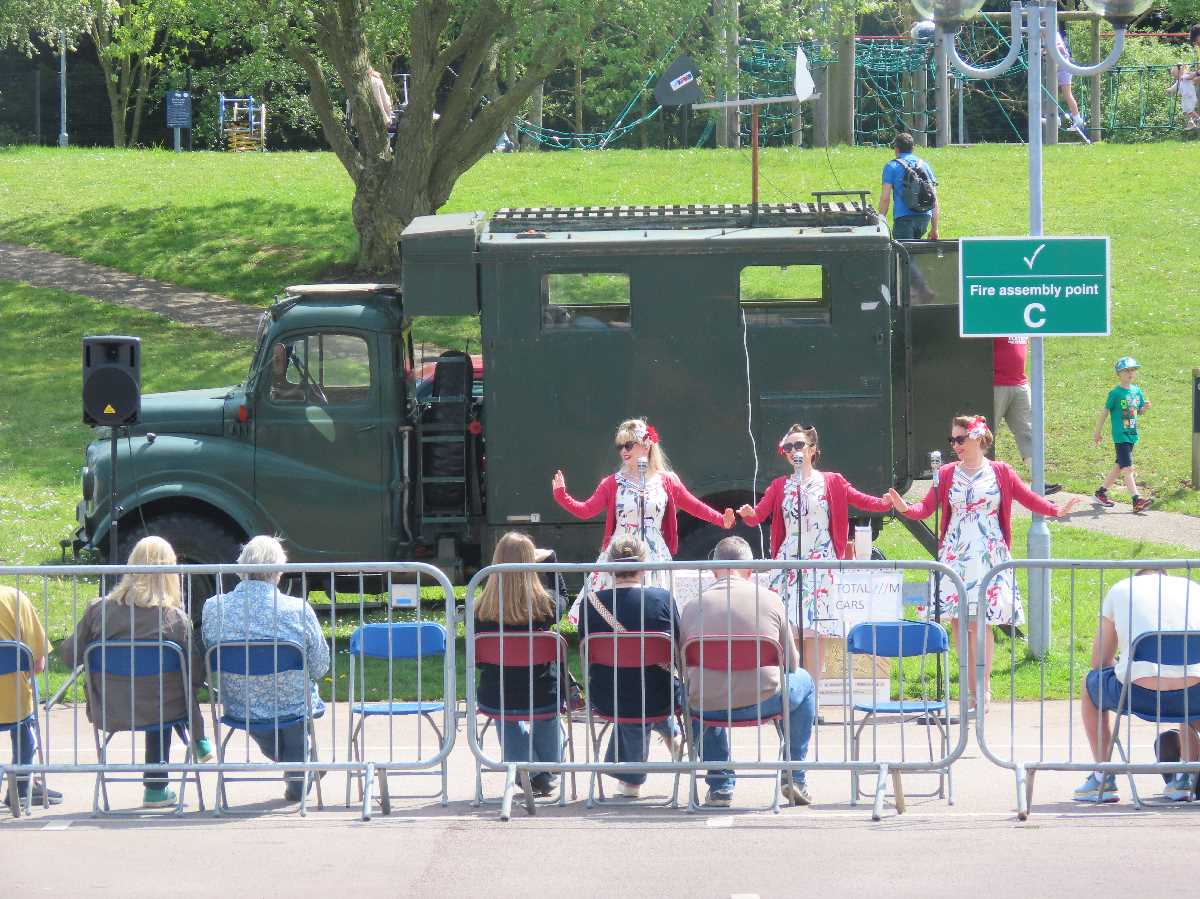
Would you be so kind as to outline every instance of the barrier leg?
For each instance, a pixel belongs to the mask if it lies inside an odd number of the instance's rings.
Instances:
[[[1120,725],[1119,720],[1113,731],[1113,742],[1112,746],[1117,750],[1121,757],[1122,761],[1129,763],[1129,758],[1121,741],[1118,733]],[[1132,799],[1136,809],[1140,810],[1144,807],[1137,790],[1133,772],[1127,772],[1127,777],[1129,782]]]
[[[517,776],[515,766],[509,765],[506,770],[506,778],[501,801],[500,814],[500,820],[505,822],[510,820],[511,816],[511,811]]]
[[[1025,797],[1026,813],[1031,810],[1035,779],[1037,771],[1035,770],[1027,771],[1027,775],[1025,787]]]
[[[891,772],[892,776],[896,810],[898,814],[904,814],[906,807],[902,784],[902,773],[898,769]]]
[[[368,762],[360,780],[362,787],[362,803],[361,820],[368,822],[371,818],[373,784],[375,771],[373,762]],[[386,786],[382,798],[385,816],[389,812]],[[349,790],[349,778],[346,785]]]
[[[1018,820],[1024,821],[1028,818],[1029,812],[1029,800],[1026,793],[1027,783],[1027,773],[1024,764],[1018,762],[1015,767],[1015,774],[1017,798],[1017,812]]]
[[[886,788],[889,770],[887,763],[881,763],[879,769],[875,791],[874,803],[872,811],[872,820],[877,822],[881,820],[886,792]]]
[[[17,776],[11,769],[8,773],[8,794],[10,810],[14,818],[20,818],[22,810],[17,785]],[[33,793],[31,789],[30,795]]]
[[[379,777],[381,805],[382,813],[386,816],[391,815],[391,805],[390,788],[386,766],[378,772]]]

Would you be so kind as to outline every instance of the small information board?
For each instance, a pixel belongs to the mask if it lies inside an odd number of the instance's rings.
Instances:
[[[165,102],[166,127],[171,128],[192,129],[192,100],[190,92],[178,90],[167,91]]]
[[[1047,336],[1104,336],[1110,334],[1110,268],[1108,237],[1065,237],[1009,238],[961,238],[959,255],[960,335],[964,337]]]

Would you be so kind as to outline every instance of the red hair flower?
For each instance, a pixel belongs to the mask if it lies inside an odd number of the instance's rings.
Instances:
[[[659,435],[655,428],[651,425],[647,425],[644,440],[645,443],[650,444],[657,444],[659,441]]]
[[[981,415],[976,415],[970,422],[967,430],[969,437],[976,439],[982,438],[988,435],[990,431],[985,417]]]

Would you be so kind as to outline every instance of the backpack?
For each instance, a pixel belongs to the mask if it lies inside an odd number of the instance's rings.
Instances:
[[[903,159],[897,158],[905,172],[901,185],[901,198],[910,211],[914,213],[924,213],[929,212],[933,209],[936,199],[935,183],[919,163],[915,164],[907,162]]]

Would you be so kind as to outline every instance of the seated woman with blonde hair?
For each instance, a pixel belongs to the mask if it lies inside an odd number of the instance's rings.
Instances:
[[[87,664],[84,655],[89,644],[103,640],[173,642],[183,649],[192,685],[191,736],[195,761],[202,763],[213,759],[213,746],[205,737],[204,720],[195,696],[205,677],[202,641],[192,638],[192,623],[182,607],[180,575],[171,573],[126,573],[111,592],[88,606],[72,634],[57,649],[64,664],[71,668]],[[189,716],[184,681],[172,671],[155,684],[151,677],[128,677],[89,671],[87,681],[87,719],[106,732],[141,729]],[[138,541],[129,555],[128,565],[177,565],[176,553],[166,540],[151,535]],[[176,794],[168,788],[165,774],[143,774],[143,808],[158,808],[176,805]],[[161,764],[170,758],[171,728],[145,729],[145,764]]]

